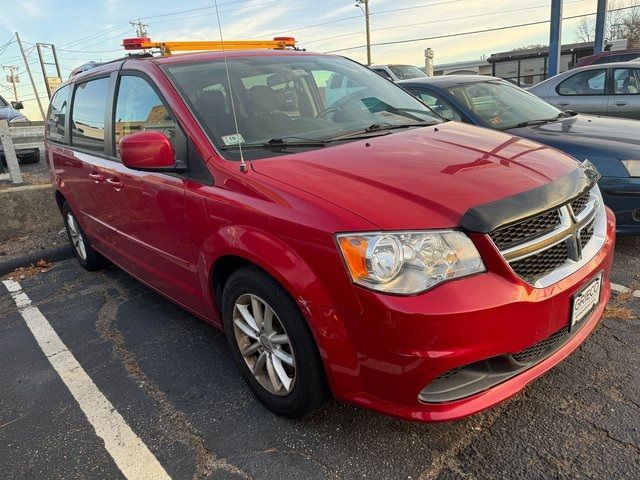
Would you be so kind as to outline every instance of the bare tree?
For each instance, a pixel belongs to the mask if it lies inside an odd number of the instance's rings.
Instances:
[[[628,47],[640,46],[640,7],[633,2],[627,0],[625,1],[610,1],[606,17],[605,30],[605,37],[607,40],[628,39]],[[582,17],[577,25],[575,35],[578,40],[584,42],[589,42],[594,41],[595,35],[595,16],[592,15],[587,17]]]

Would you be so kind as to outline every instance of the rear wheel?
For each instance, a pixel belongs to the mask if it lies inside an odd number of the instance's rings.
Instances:
[[[315,343],[304,318],[295,303],[284,289],[274,279],[258,268],[252,267],[243,267],[232,274],[225,285],[222,304],[225,334],[235,360],[246,382],[257,397],[269,408],[277,414],[290,418],[298,418],[320,407],[326,399],[328,391],[321,362]]]
[[[94,271],[103,268],[107,264],[106,259],[92,248],[89,242],[67,202],[62,205],[62,213],[69,240],[73,247],[76,258],[82,267],[90,271]]]

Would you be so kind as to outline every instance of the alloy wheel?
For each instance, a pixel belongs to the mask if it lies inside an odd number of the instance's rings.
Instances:
[[[67,212],[67,224],[69,232],[70,237],[75,250],[80,259],[84,261],[87,259],[87,255],[84,238],[79,226],[76,221],[74,216],[71,212]]]
[[[288,395],[294,388],[296,377],[295,357],[288,334],[274,311],[262,298],[252,294],[243,294],[236,301],[233,312],[233,324],[236,341],[240,352],[255,379],[270,393],[279,396]]]

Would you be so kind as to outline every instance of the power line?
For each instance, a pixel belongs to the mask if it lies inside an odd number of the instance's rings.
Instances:
[[[420,41],[441,39],[446,38],[450,38],[462,36],[493,32],[542,24],[549,23],[551,20],[543,20],[539,21],[531,22],[514,25],[493,28],[442,35],[416,38],[401,40],[373,43],[371,46],[384,46],[416,42]],[[344,48],[327,51],[323,53],[334,53],[348,51],[367,47],[365,45]],[[590,13],[588,14],[577,15],[565,17],[561,20],[568,20],[590,16],[596,13]],[[621,11],[638,7],[638,5],[631,6],[608,10],[610,12]]]
[[[442,23],[452,21],[469,19],[508,13],[512,13],[543,8],[549,8],[549,3],[544,5],[540,5],[507,10],[503,10],[495,12],[476,14],[442,19],[408,24],[397,25],[372,29],[372,32],[396,29],[409,27],[426,25],[436,23]],[[314,39],[299,42],[305,45],[312,43],[322,42],[339,38],[350,36],[360,35],[362,32],[351,33],[343,34],[330,37],[317,37]],[[573,0],[564,3],[566,4],[579,3],[583,3],[588,0]]]
[[[293,29],[284,30],[282,31],[269,33],[262,35],[253,36],[248,38],[255,38],[259,36],[276,36],[282,34],[303,30],[320,26],[324,26],[353,19],[360,19],[362,15],[355,15],[353,16],[345,17],[311,25],[307,25]],[[444,4],[457,3],[464,0],[446,0],[433,3],[417,5],[410,7],[404,7],[396,9],[392,9],[375,12],[371,12],[370,16],[390,13],[408,10],[425,8]]]
[[[119,28],[124,25],[128,25],[128,22],[125,21],[116,25],[92,34],[81,38],[63,45],[63,47],[69,47],[74,45],[79,44],[87,40],[103,35]]]

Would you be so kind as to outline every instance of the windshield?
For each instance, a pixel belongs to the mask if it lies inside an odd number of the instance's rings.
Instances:
[[[431,124],[443,121],[440,117],[408,93],[358,63],[339,57],[294,54],[228,58],[229,86],[224,60],[201,61],[192,63],[170,64],[163,67],[216,146],[223,151],[225,158],[239,160],[238,144],[254,147],[244,153],[247,160],[282,154],[269,147],[274,144],[310,142],[309,148],[319,148],[318,141],[326,141],[375,127],[380,130],[377,134],[390,134],[380,126]],[[231,91],[238,127],[236,131],[231,101]],[[259,148],[261,144],[272,141],[270,145]]]
[[[405,80],[417,78],[428,77],[423,71],[416,67],[411,65],[389,65],[388,67],[394,74],[397,78],[401,80]]]
[[[512,128],[521,123],[555,118],[562,112],[533,95],[517,87],[503,81],[490,81],[488,82],[477,82],[448,87],[448,91],[482,119],[488,125],[496,129],[507,129]]]

